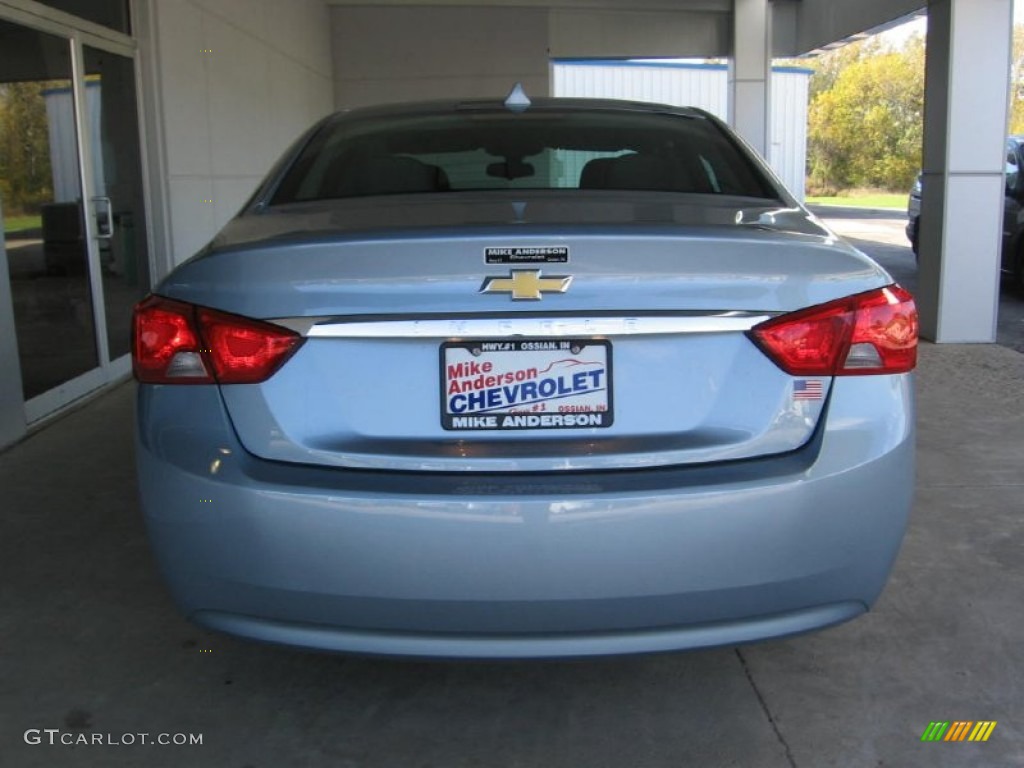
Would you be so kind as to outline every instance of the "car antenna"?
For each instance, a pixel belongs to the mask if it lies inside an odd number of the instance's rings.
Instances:
[[[523,112],[533,104],[526,94],[522,86],[521,82],[517,82],[509,93],[504,102],[504,106],[509,110],[513,112]]]

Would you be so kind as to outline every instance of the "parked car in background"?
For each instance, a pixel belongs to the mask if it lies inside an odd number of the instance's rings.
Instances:
[[[1021,169],[1024,164],[1024,136],[1012,136],[1007,139],[1006,168],[1006,191],[1004,201],[1002,252],[1001,264],[1004,273],[1012,277],[1017,287],[1024,290],[1024,174]]]
[[[526,98],[517,90],[510,99],[370,108],[329,116],[285,154],[240,214],[199,254],[173,271],[135,311],[134,368],[138,381],[137,455],[143,511],[163,574],[184,614],[206,627],[260,640],[334,651],[440,657],[553,657],[662,651],[741,643],[812,630],[861,616],[877,600],[899,548],[911,503],[914,471],[913,383],[918,321],[913,300],[880,266],[819,224],[723,122],[700,110],[625,102]]]
[[[921,201],[923,181],[923,174],[919,172],[911,189],[909,194],[907,211],[908,221],[906,227],[906,233],[912,249],[916,259],[919,255],[919,234],[921,207]]]
[[[1024,174],[1020,171],[1024,165],[1024,136],[1010,136],[1006,143],[1005,172],[1005,189],[1001,254],[1001,271],[1024,291]],[[906,226],[906,233],[916,258],[919,254],[919,239],[923,175],[919,173],[908,197],[908,222]]]

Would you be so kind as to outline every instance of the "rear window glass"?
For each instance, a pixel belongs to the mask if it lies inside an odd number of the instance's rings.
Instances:
[[[705,117],[606,110],[569,110],[537,109],[517,114],[503,109],[364,118],[342,118],[324,127],[306,147],[278,185],[271,204],[381,195],[503,190],[569,189],[654,191],[775,198],[779,195],[769,180],[724,131]]]

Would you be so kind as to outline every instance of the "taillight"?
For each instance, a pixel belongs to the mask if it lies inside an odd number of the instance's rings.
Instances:
[[[219,383],[255,383],[268,379],[301,344],[302,338],[291,330],[263,322],[199,307],[197,311],[202,336],[208,347],[208,353],[215,377]]]
[[[302,338],[290,330],[275,325],[156,296],[150,296],[135,307],[133,330],[133,370],[139,382],[173,384],[216,382],[222,384],[255,383],[268,379],[302,343]]]
[[[202,352],[202,345],[196,328],[194,306],[156,296],[149,296],[134,307],[133,322],[133,370],[137,381],[148,383],[209,383],[213,381],[206,366]]]
[[[913,297],[897,284],[886,287],[773,318],[758,325],[749,332],[750,337],[778,366],[791,375],[816,376],[884,374],[908,372],[916,366],[918,319]]]

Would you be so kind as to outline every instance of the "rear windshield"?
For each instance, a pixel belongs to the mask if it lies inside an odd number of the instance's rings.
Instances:
[[[369,118],[343,118],[324,127],[305,148],[278,185],[270,204],[397,194],[440,194],[463,191],[581,189],[653,191],[777,198],[779,194],[765,175],[721,128],[705,117],[608,110],[530,110],[518,114],[503,109],[490,111],[474,110]]]

